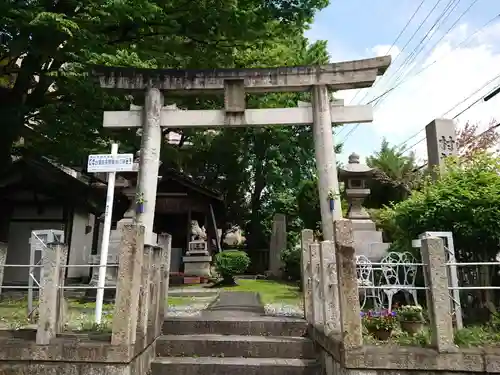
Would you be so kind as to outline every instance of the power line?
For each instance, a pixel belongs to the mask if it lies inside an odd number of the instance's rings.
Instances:
[[[425,2],[427,0],[422,0],[419,5],[413,13],[412,15],[403,28],[397,36],[388,50],[384,55],[388,55],[392,49],[396,44],[402,35],[406,30],[418,12]],[[353,98],[349,101],[348,105],[350,105],[360,93],[361,91],[362,90],[358,90],[358,91]],[[335,135],[339,136],[346,128],[347,127],[342,127],[338,133]],[[378,83],[376,81],[373,86],[371,88],[375,87]],[[367,96],[367,92],[366,95],[362,98],[360,102]],[[352,128],[349,133],[348,134],[352,133]],[[358,124],[353,128],[357,128]]]
[[[438,41],[434,43],[434,44],[427,52],[424,56],[422,60],[426,58],[439,44],[455,27],[458,23],[472,8],[479,0],[474,0],[469,6],[467,9],[465,9],[455,21],[439,39]],[[408,76],[412,69],[414,68],[412,68],[404,75]],[[447,15],[449,16],[451,13]]]
[[[441,13],[420,41],[414,48],[413,51],[408,54],[404,61],[392,75],[389,79],[388,85],[399,72],[412,62],[412,58],[416,58],[416,52],[418,48],[422,45],[427,38],[431,32],[442,19],[453,4],[457,5],[460,0],[450,0]],[[439,0],[435,5],[435,6],[428,15],[429,17],[433,11],[439,3]],[[397,81],[400,76],[397,76],[395,84]],[[452,7],[452,12],[454,9]],[[424,21],[426,21],[428,17]]]
[[[489,80],[479,88],[477,89],[447,111],[440,116],[441,118],[444,117],[455,109],[462,104],[466,102],[473,96],[484,89],[495,80],[500,78],[500,74],[496,75],[496,76]],[[474,101],[474,102],[454,116],[453,119],[455,119],[466,111],[471,108],[480,101],[485,99],[488,96],[481,96],[480,98]],[[413,148],[420,143],[426,139],[426,136],[409,147],[405,147],[400,153],[401,154]],[[403,145],[409,140],[413,138],[420,133],[425,130],[425,127],[418,132],[414,134],[414,135],[400,145]],[[402,147],[398,146],[396,147]]]
[[[463,146],[470,144],[484,135],[489,132],[499,127],[500,127],[500,123],[493,125],[486,129],[486,130],[475,136],[467,143]],[[414,168],[412,172],[416,172],[424,168],[427,164],[424,164],[420,166],[415,168]]]
[[[366,104],[371,104],[371,103],[393,91],[409,80],[416,77],[425,71],[439,61],[442,61],[443,59],[451,56],[452,52],[468,44],[472,39],[475,36],[482,31],[498,18],[500,18],[500,14],[498,14],[489,20],[460,43],[446,54],[445,57],[441,57],[441,59],[437,59],[432,62],[424,67],[412,76],[406,78],[402,81],[395,85],[394,87],[390,88]],[[421,133],[425,129],[421,129],[421,130],[413,134],[398,145],[397,147],[400,147]]]
[[[425,2],[427,0],[422,0],[421,2],[410,18],[405,25],[394,41],[389,49],[385,55],[388,55],[399,39],[406,30],[418,12]],[[349,103],[349,104],[353,102],[356,97],[358,96],[361,91],[362,90],[359,90]],[[374,87],[376,84],[375,82]]]
[[[431,27],[417,45],[412,52],[403,62],[389,80],[391,80],[400,70],[403,67],[408,63],[409,59],[415,52],[418,47],[423,43],[429,34],[434,28],[439,21],[444,15],[451,5],[457,1],[462,1],[460,0],[450,0],[446,6],[444,11],[440,14]],[[438,0],[434,6],[420,24],[416,31],[412,35],[403,48],[400,53],[396,58],[394,62],[398,59],[414,37],[437,7],[442,0]],[[360,125],[360,123],[358,123],[350,129],[350,130],[344,137],[342,142],[345,142]],[[368,90],[362,99],[361,99],[360,103],[368,96],[369,92]],[[374,104],[374,108],[380,103],[378,102]],[[372,86],[372,90],[376,85],[379,81]]]

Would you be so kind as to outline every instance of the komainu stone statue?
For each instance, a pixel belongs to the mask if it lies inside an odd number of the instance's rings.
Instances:
[[[200,227],[197,220],[192,220],[191,223],[191,241],[200,240],[207,240],[207,236],[206,231],[204,227]]]

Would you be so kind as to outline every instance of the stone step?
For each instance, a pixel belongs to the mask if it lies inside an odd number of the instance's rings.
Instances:
[[[260,316],[242,317],[234,317],[228,316],[224,318],[200,320],[200,317],[173,317],[165,320],[163,326],[163,334],[168,335],[189,335],[208,334],[231,335],[264,336],[289,336],[302,337],[306,335],[307,329],[307,325],[306,320],[282,317],[264,317]]]
[[[301,358],[312,359],[317,358],[313,342],[310,339],[302,337],[251,336],[233,335],[215,335],[211,334],[207,335],[200,334],[198,335],[166,335],[159,338],[156,343],[156,352],[158,357],[189,357],[195,354],[201,357],[240,357],[263,358]]]
[[[321,366],[316,360],[300,359],[248,358],[241,358],[237,357],[229,358],[207,357],[156,357],[151,365],[152,375],[168,375],[172,374],[179,375],[321,375]]]

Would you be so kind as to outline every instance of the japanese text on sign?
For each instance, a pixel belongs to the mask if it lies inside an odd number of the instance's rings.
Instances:
[[[101,154],[97,155],[89,155],[88,162],[87,170],[89,173],[106,172],[134,171],[134,167],[133,158],[134,158],[133,154],[120,154],[116,155],[108,154]]]

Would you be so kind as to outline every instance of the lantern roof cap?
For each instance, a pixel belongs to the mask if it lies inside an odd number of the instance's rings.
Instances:
[[[374,169],[365,164],[360,163],[360,156],[353,152],[348,159],[348,163],[345,167],[340,169],[340,175],[347,177],[352,177],[357,176],[359,177],[372,175]]]

